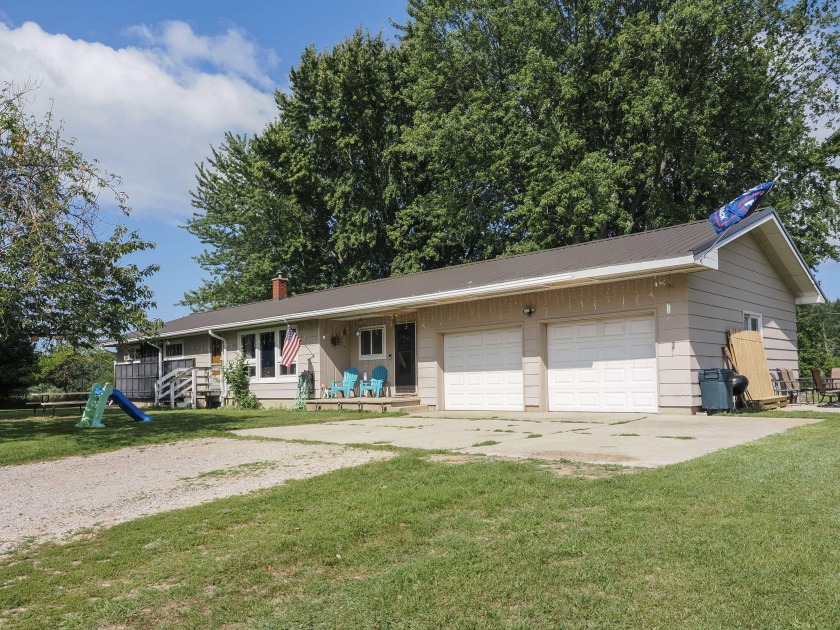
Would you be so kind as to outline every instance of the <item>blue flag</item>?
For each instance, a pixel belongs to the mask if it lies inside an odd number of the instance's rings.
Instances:
[[[721,233],[747,216],[752,210],[756,208],[759,202],[762,198],[774,185],[774,181],[770,181],[759,185],[749,190],[711,214],[709,218],[717,233]]]

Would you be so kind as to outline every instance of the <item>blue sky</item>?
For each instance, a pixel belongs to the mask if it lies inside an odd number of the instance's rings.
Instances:
[[[125,222],[158,248],[137,258],[139,263],[160,263],[162,270],[150,282],[159,305],[155,315],[167,320],[186,314],[188,309],[174,306],[186,290],[199,286],[203,273],[191,259],[201,251],[201,244],[180,227],[191,215],[189,191],[194,185],[195,163],[204,159],[228,130],[248,134],[258,131],[274,116],[273,89],[288,86],[288,73],[307,44],[328,49],[360,27],[393,37],[395,31],[389,21],[405,22],[405,0],[232,2],[211,1],[73,2],[54,0],[5,0],[0,7],[0,79],[35,80],[41,83],[33,106],[36,111],[51,108],[65,124],[66,135],[77,138],[77,147],[89,158],[97,157],[105,168],[121,174],[133,213]],[[840,298],[840,263],[828,263],[817,273],[829,298]]]

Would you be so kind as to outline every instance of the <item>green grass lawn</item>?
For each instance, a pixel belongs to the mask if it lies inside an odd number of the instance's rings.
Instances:
[[[281,409],[259,410],[216,409],[204,410],[154,410],[149,412],[155,419],[150,423],[134,422],[118,409],[107,408],[104,417],[105,429],[79,429],[74,427],[82,414],[53,418],[36,416],[29,410],[0,410],[0,465],[4,465],[59,458],[74,455],[85,455],[130,446],[171,442],[183,439],[229,436],[229,430],[325,422],[337,419],[356,419],[383,414],[367,412],[306,412]]]
[[[555,476],[536,462],[516,462],[477,458],[462,464],[434,462],[415,452],[404,452],[390,460],[291,483],[279,488],[137,520],[66,545],[46,545],[0,560],[0,616],[9,627],[116,628],[343,628],[772,627],[836,627],[840,611],[840,416],[825,414],[830,419],[678,465],[597,479]]]

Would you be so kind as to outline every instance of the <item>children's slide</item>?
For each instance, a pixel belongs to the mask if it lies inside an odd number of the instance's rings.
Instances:
[[[144,413],[129,400],[125,396],[121,391],[116,388],[112,390],[110,397],[113,402],[117,405],[130,417],[135,421],[144,422],[152,422],[152,417]]]
[[[81,421],[74,426],[81,428],[104,428],[105,426],[102,422],[102,418],[107,401],[111,400],[136,422],[152,422],[152,417],[144,413],[138,408],[119,390],[112,388],[107,382],[104,386],[97,383],[92,388]]]

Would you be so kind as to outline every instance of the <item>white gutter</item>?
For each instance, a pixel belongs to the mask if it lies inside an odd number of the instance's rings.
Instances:
[[[666,259],[608,266],[573,272],[495,283],[474,288],[458,289],[354,305],[267,317],[212,326],[217,330],[248,328],[279,321],[287,321],[291,322],[328,317],[338,315],[354,315],[396,308],[421,307],[450,302],[460,299],[477,299],[503,293],[553,289],[573,281],[584,282],[591,280],[597,281],[608,276],[633,275],[646,272],[673,271],[678,269],[697,270],[716,268],[716,260],[698,261],[692,253]],[[188,334],[208,332],[207,326],[191,329],[182,329],[162,336],[173,337]]]

